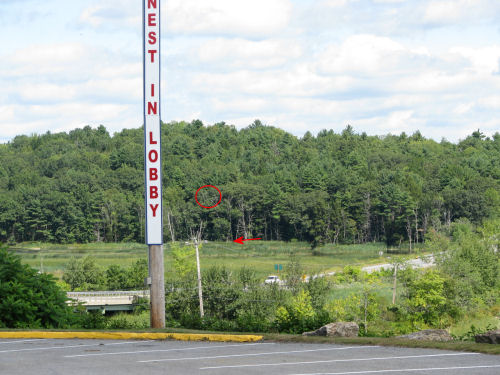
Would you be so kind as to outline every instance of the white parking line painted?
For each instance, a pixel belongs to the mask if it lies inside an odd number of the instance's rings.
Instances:
[[[199,370],[214,369],[232,368],[255,367],[275,366],[292,365],[317,364],[323,363],[346,362],[378,360],[406,359],[416,358],[435,357],[454,356],[473,355],[477,355],[480,353],[445,353],[443,354],[415,355],[405,356],[379,357],[366,358],[346,359],[321,360],[319,361],[295,362],[287,362],[264,364],[231,365],[225,366],[221,366],[203,367]]]
[[[45,341],[48,339],[27,339],[25,340],[18,340],[12,341],[0,342],[0,344],[9,344],[23,342],[28,342],[41,341]]]
[[[214,359],[222,358],[239,357],[244,357],[263,356],[281,354],[286,354],[305,353],[310,352],[329,351],[340,350],[355,349],[374,348],[380,346],[357,346],[353,347],[349,347],[331,348],[321,349],[301,350],[281,352],[273,352],[255,353],[245,354],[225,355],[221,356],[199,357],[183,358],[163,359],[149,360],[137,361],[141,363],[160,362],[174,361],[187,360]]]
[[[60,349],[75,348],[84,347],[101,346],[122,345],[127,344],[148,342],[155,341],[153,340],[149,340],[145,341],[139,341],[125,342],[115,343],[101,344],[103,343],[95,344],[86,344],[78,345],[58,346],[48,347],[36,348],[14,349],[8,350],[4,350],[0,351],[0,353],[4,353],[19,352],[28,351],[47,350]]]
[[[255,343],[253,344],[240,344],[226,345],[208,346],[204,346],[189,348],[160,349],[149,350],[137,351],[119,352],[109,353],[99,353],[87,354],[71,355],[63,356],[66,358],[84,357],[99,356],[119,355],[128,354],[145,353],[160,352],[179,351],[183,351],[203,349],[222,348],[237,347],[241,347],[261,345],[274,345],[274,343]]]
[[[430,368],[406,369],[391,369],[379,370],[357,371],[344,372],[326,373],[314,373],[294,374],[290,375],[342,375],[365,374],[381,373],[396,372],[411,372],[434,371],[456,370],[469,369],[492,368],[500,368],[500,365],[479,365],[475,366],[452,367]]]

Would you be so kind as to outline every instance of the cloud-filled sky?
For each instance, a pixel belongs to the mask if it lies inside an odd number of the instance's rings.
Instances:
[[[339,132],[349,124],[357,131],[375,135],[421,132],[426,137],[456,141],[479,129],[488,136],[500,130],[500,1],[494,0],[162,0],[162,121],[201,119],[206,125],[223,121],[241,128],[257,119],[300,136],[309,130],[314,134],[324,128]],[[0,0],[0,142],[6,142],[20,134],[67,131],[79,127],[105,125],[110,132],[142,126],[142,2],[137,0]]]

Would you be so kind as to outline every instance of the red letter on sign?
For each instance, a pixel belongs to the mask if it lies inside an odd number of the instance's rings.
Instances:
[[[158,194],[158,187],[156,186],[150,186],[150,199],[157,199],[159,195]]]
[[[154,114],[155,116],[157,113],[157,102],[151,103],[152,102],[148,102],[148,115]]]
[[[154,56],[157,51],[158,50],[148,50],[148,54],[149,52],[151,56],[151,63],[154,63]]]
[[[155,20],[156,15],[153,13],[149,14],[148,15],[148,26],[152,27],[155,26],[156,26],[156,18]]]
[[[152,163],[156,162],[158,159],[158,152],[155,150],[151,150],[149,153],[149,161]]]
[[[156,9],[157,7],[157,1],[155,0],[148,0],[148,9],[152,7]]]
[[[156,44],[157,39],[156,38],[156,34],[155,32],[151,32],[147,35],[149,35],[149,44],[153,45]]]
[[[158,173],[156,168],[150,168],[150,180],[153,181],[158,180]]]
[[[153,217],[156,217],[156,211],[159,205],[157,204],[153,206],[153,204],[150,204],[150,206],[153,212]]]
[[[149,132],[150,136],[150,140],[149,144],[157,144],[157,141],[154,141],[153,138],[153,132]]]

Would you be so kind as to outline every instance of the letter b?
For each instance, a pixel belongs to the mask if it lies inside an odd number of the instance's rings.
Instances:
[[[149,173],[149,179],[152,181],[158,180],[158,172],[156,168],[150,168]]]
[[[150,186],[150,199],[157,199],[159,197],[158,192],[158,187],[156,186]]]

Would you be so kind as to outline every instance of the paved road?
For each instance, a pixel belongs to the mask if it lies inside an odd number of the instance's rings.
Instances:
[[[430,255],[412,259],[411,259],[406,262],[406,265],[415,268],[424,268],[433,267],[435,264],[435,259],[434,255]],[[370,273],[384,269],[392,269],[393,265],[389,263],[381,264],[369,266],[362,267],[362,270],[368,273]]]
[[[377,374],[488,375],[500,374],[500,356],[422,349],[415,349],[367,346],[346,346],[323,344],[232,343],[164,341],[115,341],[93,340],[14,340],[0,339],[0,375],[57,375],[152,374],[187,375],[196,374],[211,375],[215,374],[230,375],[250,374],[303,375]]]

